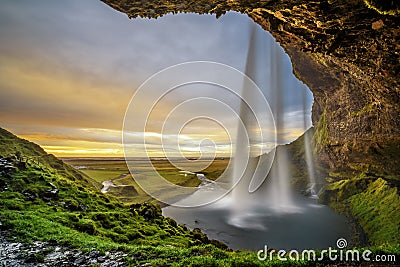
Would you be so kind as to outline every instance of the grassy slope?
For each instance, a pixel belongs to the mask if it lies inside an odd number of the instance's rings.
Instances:
[[[394,145],[389,145],[388,147],[379,147],[385,150],[381,152],[371,150],[349,151],[348,158],[342,157],[347,162],[360,162],[350,164],[334,171],[329,171],[328,167],[322,167],[325,171],[325,176],[328,183],[325,187],[324,191],[320,197],[321,202],[330,206],[340,213],[343,213],[354,219],[359,224],[366,236],[369,244],[377,248],[382,248],[399,254],[400,238],[400,198],[399,194],[400,182],[400,175],[392,171],[393,167],[387,170],[382,168],[380,162],[372,161],[367,160],[369,153],[378,153],[383,155],[386,160],[394,166],[396,165],[396,160],[400,156],[398,147]],[[317,149],[325,146],[329,146],[329,141],[326,122],[326,112],[324,111],[321,116],[312,139]],[[372,108],[366,105],[360,112],[364,112]],[[387,163],[386,166],[392,166]]]
[[[360,221],[364,229],[368,235],[371,241],[374,245],[378,245],[386,243],[400,244],[400,197],[396,188],[390,187],[386,181],[380,178],[371,183],[365,191],[350,197],[349,201],[351,205],[352,212],[356,218]]]
[[[321,201],[330,205],[339,212],[346,213],[356,219],[366,234],[370,245],[377,247],[386,248],[391,251],[395,250],[398,254],[398,249],[400,242],[400,196],[396,187],[391,185],[391,181],[382,178],[370,177],[363,175],[330,182],[321,196]]]
[[[68,179],[72,181],[79,181],[87,187],[94,188],[96,182],[86,175],[76,170],[72,167],[68,165],[63,163],[63,161],[55,157],[54,155],[48,154],[39,146],[33,143],[23,139],[18,138],[14,135],[4,129],[0,128],[0,157],[6,158],[11,157],[15,159],[15,155],[18,151],[21,155],[22,160],[32,164],[33,165],[40,165],[49,168],[51,168],[59,174]]]
[[[337,211],[353,218],[361,227],[367,237],[369,245],[374,249],[399,254],[400,238],[400,197],[399,193],[400,183],[400,177],[394,176],[381,177],[368,173],[368,169],[361,165],[355,166],[351,166],[346,172],[334,173],[328,173],[328,169],[317,162],[315,172],[318,183],[322,183],[321,179],[328,177],[324,191],[320,197],[320,202],[328,205]],[[297,190],[304,190],[308,181],[307,176],[308,174],[305,159],[304,142],[305,134],[292,143],[286,146],[291,163],[291,168],[292,182]],[[321,138],[321,130],[316,132],[311,128],[309,131],[310,136],[314,136],[314,141],[321,142],[325,137]]]
[[[387,250],[399,254],[400,236],[400,199],[399,194],[400,182],[400,178],[399,174],[389,175],[390,171],[382,170],[378,167],[371,168],[371,166],[379,165],[379,163],[373,162],[366,163],[352,164],[347,164],[347,167],[331,172],[326,168],[327,184],[320,198],[321,202],[332,207],[338,212],[346,214],[355,220],[359,224],[366,235],[368,243],[375,248]],[[313,139],[317,148],[327,143],[325,111],[321,117],[315,132]],[[399,153],[399,149],[394,146],[386,149],[385,155],[388,161],[395,163]],[[376,152],[365,151],[359,154],[353,153],[360,158],[347,161],[353,162],[362,161],[365,154]]]
[[[232,252],[217,241],[211,241],[198,230],[189,230],[184,226],[177,225],[173,220],[162,216],[160,208],[152,204],[135,204],[127,207],[113,197],[99,193],[85,180],[85,176],[66,165],[54,157],[45,153],[39,146],[24,140],[20,139],[1,128],[0,133],[0,155],[20,168],[12,174],[2,173],[0,177],[0,216],[1,228],[8,230],[21,241],[26,242],[37,240],[53,242],[66,246],[83,250],[98,250],[102,251],[121,250],[128,252],[130,264],[135,265],[145,263],[150,263],[154,266],[254,266],[293,265],[293,262],[269,261],[262,262],[257,259],[256,252]],[[17,150],[28,163],[21,164],[14,156]]]

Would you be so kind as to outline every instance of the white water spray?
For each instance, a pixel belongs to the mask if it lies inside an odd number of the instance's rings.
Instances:
[[[305,154],[306,158],[305,158],[307,166],[308,177],[309,181],[308,190],[307,190],[312,197],[316,198],[318,197],[317,192],[316,184],[315,171],[313,153],[311,147],[311,143],[312,133],[308,130],[307,129],[307,118],[305,113],[306,107],[306,100],[305,91],[302,98],[303,102],[303,111],[304,109],[303,118],[303,125],[305,132],[303,137],[304,137]]]
[[[260,151],[257,147],[258,133],[255,126],[254,115],[250,109],[242,101],[240,111],[240,118],[244,127],[238,127],[238,131],[236,143],[236,148],[233,160],[232,182],[237,183],[232,192],[232,215],[229,222],[237,227],[262,228],[262,223],[251,221],[252,216],[256,211],[258,206],[268,207],[276,212],[291,212],[296,209],[293,199],[290,184],[290,176],[286,149],[284,147],[274,148],[272,152],[268,155],[261,155]],[[284,129],[284,97],[282,94],[282,61],[283,53],[279,51],[280,47],[270,37],[267,43],[261,47],[257,45],[257,26],[253,25],[251,28],[251,35],[246,66],[246,75],[256,82],[263,91],[264,95],[268,98],[271,105],[272,113],[275,123],[275,128],[277,132],[276,141],[278,145],[284,143],[283,137]],[[272,160],[274,160],[269,176],[270,181],[265,182],[260,188],[251,186],[260,182],[262,182],[268,174],[269,169],[262,168],[255,171],[257,165],[268,166]],[[248,88],[244,82],[242,96],[245,99],[251,99],[251,92],[245,88]],[[260,53],[259,49],[264,49],[268,58],[257,57]],[[262,70],[268,70],[268,73],[262,72],[257,68],[264,63]],[[242,167],[244,161],[248,161],[244,173]],[[269,73],[269,77],[264,84],[260,84]],[[275,152],[275,159],[271,157]],[[245,152],[249,151],[250,157]],[[253,189],[261,189],[254,192]]]

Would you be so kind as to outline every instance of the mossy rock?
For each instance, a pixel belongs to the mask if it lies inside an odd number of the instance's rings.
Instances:
[[[317,144],[316,145],[315,147],[318,151],[329,144],[328,126],[327,121],[327,117],[326,110],[324,110],[320,117],[320,118],[317,124],[313,138],[313,143]]]
[[[359,223],[363,230],[367,234],[369,242],[373,245],[378,246],[388,244],[394,245],[400,243],[400,238],[399,234],[400,226],[400,197],[397,188],[391,186],[389,182],[382,178],[374,178],[370,177],[360,178],[353,177],[353,179],[346,179],[328,184],[320,197],[320,202],[327,204],[339,212],[348,215],[353,218]]]
[[[127,240],[131,241],[143,238],[143,235],[141,234],[137,231],[129,231],[124,235],[129,239]]]
[[[95,224],[92,220],[86,219],[80,219],[75,225],[75,229],[76,229],[81,232],[87,233],[92,235],[96,233],[96,228]]]
[[[144,217],[146,219],[150,220],[154,220],[162,217],[162,212],[160,206],[155,204],[149,203],[144,203],[142,204],[134,204],[130,206],[131,210],[134,214],[137,214]]]
[[[380,178],[370,184],[367,189],[360,193],[353,196],[349,199],[352,214],[358,219],[365,232],[367,233],[371,243],[374,245],[381,245],[387,243],[391,243],[396,244],[400,243],[400,237],[399,233],[400,227],[400,196],[396,187],[390,187],[388,183]]]
[[[203,242],[208,243],[209,241],[208,236],[201,232],[202,231],[198,228],[194,228],[192,232],[192,234],[193,238],[199,240]]]
[[[45,258],[43,254],[39,253],[31,253],[33,254],[29,254],[25,261],[27,263],[45,263]]]

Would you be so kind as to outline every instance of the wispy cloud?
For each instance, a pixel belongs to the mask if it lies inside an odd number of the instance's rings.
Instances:
[[[131,20],[100,2],[75,0],[63,1],[43,0],[37,1],[23,0],[19,1],[3,0],[0,12],[0,34],[2,38],[0,45],[0,109],[1,125],[21,136],[41,144],[48,152],[63,156],[87,156],[122,155],[121,132],[125,110],[133,93],[142,82],[156,72],[171,65],[193,60],[208,60],[224,63],[243,71],[245,64],[248,41],[248,17],[235,13],[230,13],[218,19],[210,15],[182,14],[178,16],[168,15],[156,20],[140,19]],[[161,156],[160,143],[164,139],[166,151],[178,151],[171,145],[178,137],[182,152],[198,153],[201,141],[208,138],[214,141],[218,153],[225,154],[230,152],[235,135],[229,136],[220,126],[203,121],[189,124],[179,133],[161,132],[161,125],[174,106],[188,98],[204,95],[225,101],[238,109],[237,100],[212,88],[202,90],[177,91],[168,96],[155,108],[145,134],[139,125],[132,140],[132,148],[136,147],[138,156],[142,155],[140,143],[145,139],[151,154]],[[292,74],[290,61],[287,56],[284,63],[286,78],[283,90],[287,112],[285,123],[284,140],[292,140],[301,130],[302,103],[300,99],[305,90]],[[237,123],[234,116],[215,110],[231,128]],[[192,114],[190,110],[173,118],[177,121]],[[212,153],[214,148],[210,144],[202,146],[205,151]],[[312,97],[309,93],[306,100],[308,110],[312,101]],[[192,111],[207,107],[192,105]],[[137,105],[137,115],[141,116],[142,107]],[[265,33],[264,38],[273,38]]]

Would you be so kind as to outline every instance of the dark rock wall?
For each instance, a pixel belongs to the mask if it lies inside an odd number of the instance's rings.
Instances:
[[[115,9],[125,13],[132,19],[138,16],[156,18],[164,14],[182,12],[211,13],[218,17],[228,11],[232,10],[247,14],[256,22],[272,34],[291,57],[295,75],[312,89],[315,100],[312,119],[316,130],[314,141],[321,160],[333,171],[365,171],[379,175],[400,175],[400,104],[400,17],[380,14],[366,5],[363,1],[355,0],[304,1],[294,0],[270,1],[229,0],[223,1],[187,0],[188,1],[166,0],[151,1],[117,0],[101,0]]]

